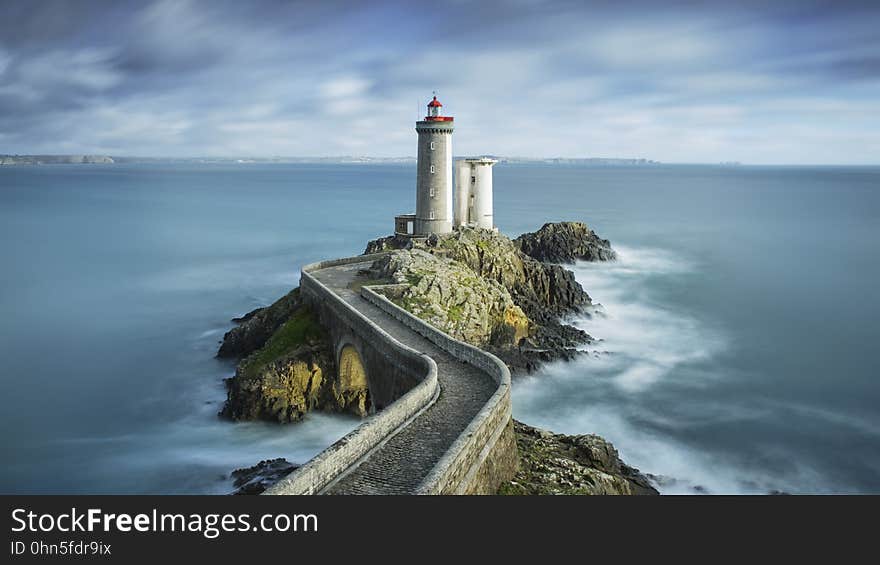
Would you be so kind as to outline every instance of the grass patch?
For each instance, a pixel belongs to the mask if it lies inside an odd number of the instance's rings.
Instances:
[[[244,360],[242,366],[242,372],[247,377],[255,377],[265,366],[300,346],[323,338],[325,333],[311,309],[307,307],[302,307],[295,312],[288,321],[281,325],[263,347]]]
[[[446,249],[452,250],[456,248],[458,244],[458,242],[455,238],[451,237],[448,237],[441,239],[440,246]]]
[[[393,302],[405,310],[417,315],[427,309],[429,305],[428,301],[422,297],[418,296],[407,295],[391,299]]]
[[[454,322],[459,322],[463,319],[464,311],[464,307],[461,305],[454,305],[449,308],[447,315],[448,319]]]

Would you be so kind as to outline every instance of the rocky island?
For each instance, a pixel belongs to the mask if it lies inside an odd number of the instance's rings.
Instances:
[[[435,95],[428,103],[426,116],[416,122],[417,143],[415,211],[394,215],[394,234],[368,242],[363,255],[322,261],[303,267],[299,287],[269,306],[246,314],[224,338],[217,356],[240,359],[233,377],[227,379],[227,400],[220,414],[237,421],[258,419],[284,423],[296,422],[313,410],[350,413],[367,418],[363,424],[270,487],[269,494],[650,494],[657,493],[645,476],[621,462],[614,447],[598,436],[562,436],[532,428],[512,420],[511,388],[514,376],[534,371],[546,362],[575,359],[596,341],[589,334],[565,321],[574,314],[591,316],[593,300],[563,264],[578,261],[608,261],[617,257],[609,242],[580,222],[547,223],[536,231],[511,239],[500,233],[494,223],[493,168],[500,160],[487,155],[453,158],[451,139],[456,124]],[[243,470],[235,478],[240,491],[254,492],[270,481],[265,474],[287,462],[274,461]]]
[[[417,239],[395,235],[368,242],[364,255],[387,252],[360,273],[362,284],[376,285],[391,301],[454,338],[493,353],[506,363],[514,376],[531,372],[548,361],[573,359],[595,340],[583,331],[564,322],[568,314],[588,314],[593,300],[561,263],[613,260],[616,256],[610,244],[581,222],[547,223],[540,229],[512,240],[494,230],[462,227],[450,233]],[[303,301],[297,288],[274,303],[235,320],[239,324],[225,335],[217,356],[239,359],[234,377],[227,379],[228,398],[220,415],[236,420],[267,420],[282,423],[296,422],[312,410],[352,413],[363,417],[374,411],[365,379],[352,378],[350,368],[338,368],[327,333],[309,305]],[[520,463],[517,475],[498,492],[505,494],[657,494],[645,476],[621,462],[613,446],[598,436],[560,436],[516,422],[514,428]],[[263,489],[269,481],[257,481],[241,491],[252,493]]]

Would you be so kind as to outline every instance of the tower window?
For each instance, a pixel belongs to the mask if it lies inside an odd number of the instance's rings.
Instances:
[[[430,143],[430,148],[431,150],[435,150],[435,143],[436,142],[432,141]]]
[[[429,212],[429,218],[430,220],[434,220],[435,218],[435,213],[433,210]]]
[[[430,165],[430,173],[433,174],[435,173],[435,167],[434,165]]]
[[[476,180],[476,177],[475,176],[471,176],[471,183],[474,184],[475,184]]]
[[[435,187],[433,186],[431,186],[429,192],[431,197],[434,197],[435,195]]]

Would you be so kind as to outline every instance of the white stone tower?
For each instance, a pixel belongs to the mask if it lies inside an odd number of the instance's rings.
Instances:
[[[428,105],[428,114],[423,120],[416,123],[416,130],[418,134],[418,153],[416,199],[416,212],[414,220],[413,235],[422,236],[433,233],[444,234],[452,231],[453,219],[452,150],[453,116],[441,116],[442,105],[435,95]]]
[[[473,159],[461,159],[455,162],[456,178],[456,199],[454,223],[456,227],[465,226],[494,229],[493,206],[493,183],[492,168],[498,161],[487,157]]]

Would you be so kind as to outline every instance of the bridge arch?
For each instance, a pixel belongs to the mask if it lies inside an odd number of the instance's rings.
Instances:
[[[362,414],[366,414],[374,410],[369,378],[360,349],[353,341],[341,341],[337,349],[337,381],[334,387],[337,396],[344,398],[346,404],[352,403],[356,404],[356,411]]]

